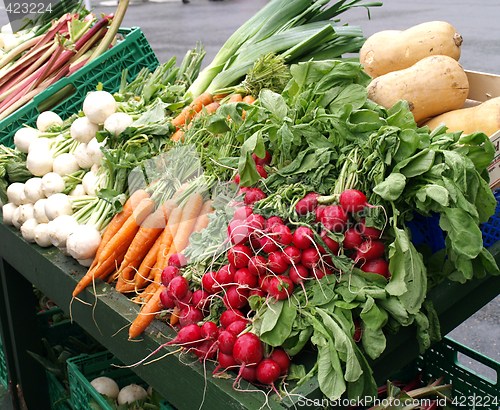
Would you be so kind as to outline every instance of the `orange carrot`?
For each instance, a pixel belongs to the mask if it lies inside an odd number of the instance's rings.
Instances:
[[[175,326],[179,321],[180,309],[176,306],[175,306],[171,314],[169,323],[170,323],[171,326]]]
[[[173,210],[172,211],[163,237],[158,250],[157,259],[154,267],[153,268],[154,271],[161,271],[166,263],[166,256],[168,253],[178,229],[182,216],[182,207],[178,207]]]
[[[184,135],[185,133],[183,129],[179,128],[174,132],[170,138],[172,141],[176,142],[180,141],[184,139]]]
[[[213,96],[209,93],[205,92],[193,100],[188,106],[183,109],[179,115],[172,120],[172,124],[177,128],[182,126],[186,124],[190,120],[191,120],[196,113],[201,111],[203,107],[213,102]]]
[[[136,205],[143,199],[149,197],[149,195],[144,189],[139,189],[134,192],[128,199],[125,203],[123,207],[122,211],[115,215],[108,225],[103,233],[101,241],[97,250],[96,255],[94,259],[90,268],[91,269],[96,265],[103,248],[109,241],[118,231],[124,223],[131,215]]]
[[[221,94],[217,94],[213,95],[213,101],[217,101],[219,102],[224,99],[224,98],[228,96],[228,94],[227,93],[223,93]]]
[[[156,314],[160,312],[162,308],[160,297],[161,293],[165,286],[159,286],[156,290],[154,294],[149,300],[142,308],[138,315],[134,320],[131,325],[129,329],[129,338],[131,339],[135,338],[141,334],[149,325],[154,319]]]
[[[228,102],[241,102],[243,99],[242,95],[238,93],[234,93],[236,94],[232,94],[229,99]]]
[[[141,289],[145,286],[151,274],[152,269],[155,265],[158,253],[159,248],[165,234],[166,230],[165,228],[161,235],[157,239],[154,244],[150,249],[145,257],[142,261],[135,276],[134,285],[132,290],[136,290]]]
[[[248,104],[252,104],[257,100],[251,95],[247,95],[241,100],[244,102]]]
[[[213,213],[213,201],[209,200],[204,203],[199,216],[193,229],[193,232],[199,232],[207,227],[209,220],[208,216],[212,211]]]
[[[140,227],[129,246],[127,251],[118,271],[118,282],[116,285],[116,290],[120,292],[124,287],[125,284],[133,279],[137,269],[144,258],[164,229],[165,225],[164,210],[160,207],[146,218]]]
[[[143,222],[153,210],[155,205],[154,201],[149,198],[146,198],[141,200],[133,212],[114,236],[110,240],[105,246],[102,251],[99,259],[103,261],[104,260],[111,256],[115,248],[120,244],[126,243],[127,249]],[[98,259],[97,268],[99,265],[99,261]]]

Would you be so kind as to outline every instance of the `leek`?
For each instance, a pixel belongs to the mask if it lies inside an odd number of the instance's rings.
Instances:
[[[272,0],[232,34],[211,62],[188,89],[187,98],[194,98],[206,91],[211,92],[231,86],[241,81],[257,60],[264,55],[269,54],[282,55],[288,64],[320,57],[336,58],[345,53],[357,52],[364,41],[361,28],[352,26],[335,26],[333,18],[353,7],[362,7],[366,8],[383,5],[379,2],[362,3],[362,0],[341,0],[329,5],[329,0]]]

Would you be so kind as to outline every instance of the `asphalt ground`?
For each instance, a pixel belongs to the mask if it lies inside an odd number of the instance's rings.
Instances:
[[[224,0],[218,1],[192,0],[186,5],[180,0],[151,0],[147,2],[132,0],[122,26],[127,27],[141,27],[161,63],[175,55],[180,60],[188,49],[192,48],[197,42],[202,42],[207,54],[203,65],[208,64],[227,38],[244,22],[265,4],[268,0]],[[435,20],[443,20],[452,23],[464,39],[460,61],[465,69],[500,74],[500,28],[497,21],[500,16],[500,4],[498,0],[422,0],[418,1],[400,0],[385,0],[382,7],[372,8],[369,19],[366,8],[353,9],[341,15],[341,23],[362,26],[365,37],[384,29],[404,29],[423,22]],[[495,360],[500,362],[500,296],[491,302],[450,333],[454,339]],[[91,3],[97,13],[112,13],[116,5],[115,0]],[[4,24],[8,21],[5,12],[0,11],[0,24]],[[470,361],[464,360],[465,364],[475,367]]]

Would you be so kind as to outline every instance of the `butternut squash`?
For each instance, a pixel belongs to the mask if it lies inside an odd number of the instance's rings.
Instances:
[[[435,117],[425,123],[432,130],[442,124],[447,125],[449,132],[462,131],[466,134],[477,132],[483,132],[489,136],[500,130],[500,97],[495,97],[476,106],[454,110],[445,113]]]
[[[405,30],[385,30],[374,34],[367,39],[360,51],[360,62],[363,66],[366,73],[374,78],[389,72],[407,68],[424,58],[431,55],[446,55],[458,61],[460,56],[462,40],[461,36],[451,24],[443,21],[431,21],[414,26]]]
[[[374,79],[370,83],[367,88],[369,98],[375,102],[387,108],[393,105],[400,100],[407,100],[416,122],[462,107],[467,97],[469,88],[468,80],[464,70],[457,61],[450,57],[442,55],[426,57],[408,68],[388,73]]]

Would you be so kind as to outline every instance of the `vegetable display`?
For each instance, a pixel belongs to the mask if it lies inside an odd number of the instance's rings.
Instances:
[[[212,361],[214,377],[231,378],[236,389],[245,381],[283,397],[292,397],[299,387],[315,378],[323,395],[329,399],[376,396],[377,388],[370,364],[386,351],[387,336],[414,325],[421,353],[441,337],[437,315],[426,294],[444,281],[461,282],[500,273],[493,256],[483,245],[480,227],[495,211],[496,201],[488,185],[487,169],[495,154],[488,136],[495,128],[483,122],[453,125],[454,110],[462,108],[468,93],[468,79],[459,62],[461,39],[449,23],[432,22],[401,32],[385,32],[366,42],[358,63],[341,55],[359,50],[363,42],[359,28],[335,25],[331,19],[353,6],[373,6],[379,3],[273,0],[232,35],[211,63],[200,72],[204,52],[200,46],[188,52],[179,68],[173,58],[152,73],[145,71],[113,95],[99,87],[87,96],[80,112],[65,120],[52,113],[41,114],[36,128],[20,128],[14,139],[17,149],[1,148],[0,171],[8,202],[3,206],[3,221],[19,229],[28,242],[59,247],[88,268],[72,292],[75,299],[96,281],[106,281],[138,307],[127,333],[130,339],[140,338],[156,317],[168,323],[177,334],[164,344],[195,355],[203,362]],[[432,218],[437,221],[436,234],[444,237],[439,250],[412,241],[417,218]],[[392,35],[395,40],[386,56],[401,60],[402,67],[381,59],[379,49]],[[471,116],[486,117],[497,108],[495,99],[473,109]],[[101,390],[116,397],[115,385]],[[8,169],[15,163],[18,174]],[[422,122],[441,113],[427,124]]]

